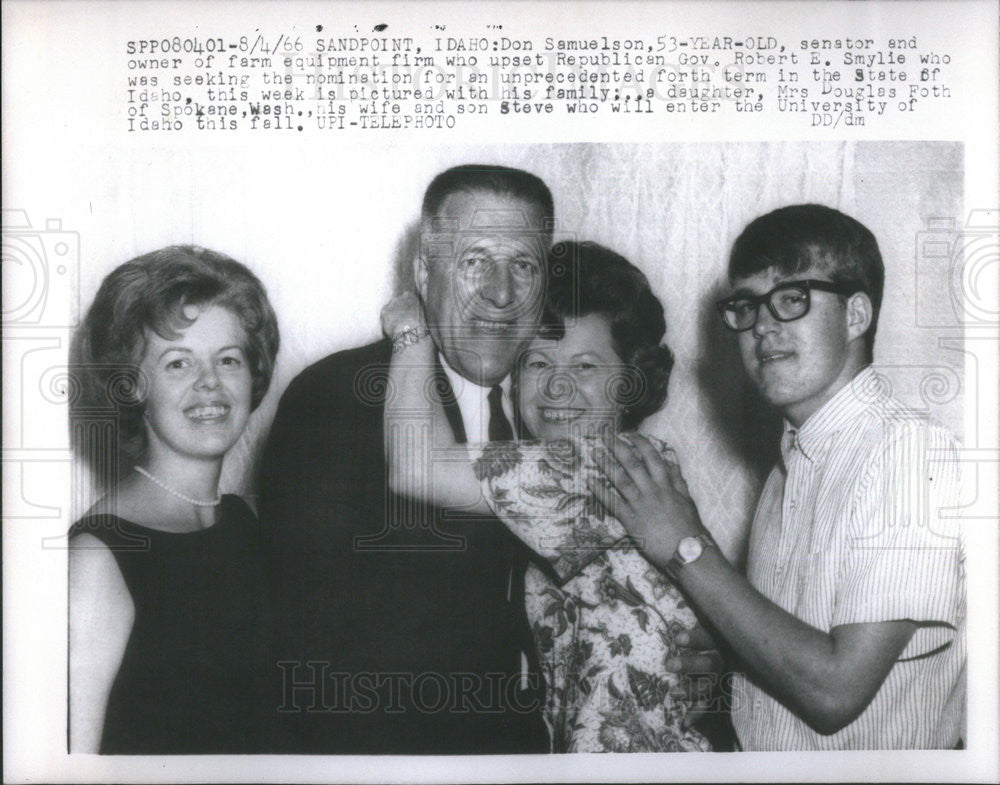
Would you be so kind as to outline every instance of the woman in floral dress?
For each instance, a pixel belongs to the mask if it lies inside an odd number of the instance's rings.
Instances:
[[[661,342],[666,331],[663,310],[642,273],[622,257],[594,243],[562,243],[551,251],[543,328],[519,361],[514,398],[523,428],[540,441],[496,442],[458,446],[431,391],[436,359],[432,341],[418,339],[426,332],[419,303],[414,297],[398,298],[383,311],[383,329],[396,339],[385,415],[390,484],[395,493],[423,498],[432,493],[437,504],[493,513],[541,558],[525,575],[526,607],[547,684],[545,713],[554,752],[631,751],[708,751],[708,741],[684,721],[691,704],[680,693],[678,677],[665,668],[666,661],[680,654],[676,634],[696,626],[696,618],[675,586],[641,556],[620,525],[596,501],[589,488],[599,475],[596,462],[601,438],[622,438],[663,405],[673,356]],[[671,449],[657,441],[664,457],[675,462]],[[431,440],[430,449],[414,448],[420,439]]]

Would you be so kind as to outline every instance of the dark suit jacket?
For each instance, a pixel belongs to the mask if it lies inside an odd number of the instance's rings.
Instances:
[[[520,651],[534,651],[523,605],[523,572],[527,558],[518,541],[494,518],[462,515],[405,500],[387,493],[383,441],[383,412],[390,344],[386,341],[328,356],[301,373],[289,386],[280,404],[261,464],[261,516],[268,542],[275,617],[273,678],[280,749],[290,752],[341,753],[492,753],[548,751],[548,742],[540,712],[543,687],[536,668],[532,668],[532,691],[521,691]],[[445,408],[459,441],[464,441],[461,417],[442,372]],[[514,571],[511,601],[507,599],[512,566]]]

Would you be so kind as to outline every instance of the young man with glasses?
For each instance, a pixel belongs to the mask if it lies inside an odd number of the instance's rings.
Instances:
[[[785,416],[780,459],[764,486],[752,524],[746,579],[715,548],[675,466],[665,464],[642,437],[620,438],[608,446],[608,483],[597,491],[653,561],[672,575],[735,652],[741,668],[733,683],[733,720],[743,750],[951,748],[960,744],[965,698],[965,633],[964,544],[955,510],[959,504],[957,445],[951,434],[891,398],[871,367],[873,341],[885,274],[875,238],[862,224],[839,212],[816,204],[782,208],[751,222],[734,244],[728,269],[734,293],[718,304],[725,326],[736,334],[745,370],[764,398]]]

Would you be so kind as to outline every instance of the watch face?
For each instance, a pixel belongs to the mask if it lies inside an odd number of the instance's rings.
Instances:
[[[677,552],[685,563],[691,562],[699,557],[703,550],[703,546],[700,540],[694,537],[688,537],[681,540],[678,545]]]

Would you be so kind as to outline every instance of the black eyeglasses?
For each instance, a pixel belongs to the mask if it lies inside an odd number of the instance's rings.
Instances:
[[[760,305],[766,304],[770,313],[776,320],[784,322],[792,321],[804,317],[810,310],[810,290],[830,292],[845,296],[859,291],[860,287],[854,284],[846,283],[839,284],[828,281],[813,279],[783,282],[765,294],[755,296],[749,295],[734,295],[717,302],[717,307],[726,327],[733,331],[741,332],[753,328],[757,322]]]

